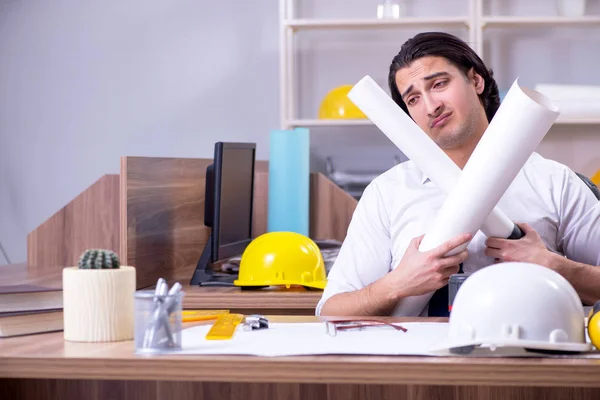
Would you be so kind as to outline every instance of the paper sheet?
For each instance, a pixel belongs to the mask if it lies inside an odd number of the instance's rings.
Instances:
[[[182,349],[175,354],[236,355],[248,355],[272,357],[284,356],[340,354],[427,356],[457,356],[446,351],[438,349],[439,345],[447,337],[448,323],[422,322],[402,323],[408,332],[398,331],[388,327],[379,327],[353,331],[343,331],[332,337],[325,333],[325,323],[271,323],[269,328],[264,330],[246,331],[239,328],[231,340],[218,341],[206,340],[205,336],[211,325],[202,325],[184,329],[182,333]],[[493,351],[486,347],[481,347],[472,352],[468,357],[547,357],[538,353],[528,353],[521,349],[497,349]],[[600,357],[599,351],[578,355],[578,357]]]
[[[420,250],[427,251],[464,232],[475,234],[512,182],[527,160],[537,147],[559,115],[558,108],[542,95],[534,91],[520,86],[517,78],[513,84],[463,170],[456,186],[448,195],[437,215],[432,227],[422,240]],[[463,245],[447,254],[455,254],[467,247]]]
[[[401,324],[408,332],[398,331],[389,327],[381,327],[371,328],[360,331],[340,331],[335,338],[326,334],[324,323],[271,323],[269,329],[252,331],[237,330],[233,339],[224,341],[208,341],[203,338],[208,331],[209,326],[198,326],[182,331],[183,353],[194,354],[241,354],[263,356],[281,356],[327,354],[394,354],[417,355],[432,355],[427,351],[446,336],[448,328],[447,323],[419,323]]]
[[[457,184],[462,171],[441,149],[377,84],[370,76],[365,76],[353,87],[348,96],[379,129],[433,182],[442,190],[449,194]],[[514,228],[514,223],[496,206],[489,214],[481,227],[481,231],[488,237],[509,238]]]

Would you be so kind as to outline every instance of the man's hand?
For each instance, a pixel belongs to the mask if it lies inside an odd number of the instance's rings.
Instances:
[[[424,235],[414,238],[411,242],[397,268],[388,274],[390,282],[398,291],[400,297],[415,296],[425,294],[438,289],[447,284],[450,276],[459,271],[459,264],[466,260],[468,253],[466,249],[455,255],[444,257],[448,252],[470,241],[472,236],[468,233],[456,237],[429,251],[421,253],[418,249]]]
[[[538,233],[527,223],[517,224],[523,231],[525,236],[517,240],[502,239],[496,238],[487,238],[486,245],[485,255],[496,259],[496,262],[508,262],[512,261],[533,263],[548,267],[550,266],[550,260],[553,253],[548,250]]]

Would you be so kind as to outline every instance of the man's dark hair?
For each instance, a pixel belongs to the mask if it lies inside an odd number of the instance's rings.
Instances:
[[[427,32],[418,34],[404,43],[399,52],[394,58],[390,66],[388,82],[392,98],[409,116],[408,109],[397,88],[395,76],[397,71],[408,66],[417,59],[428,56],[436,56],[445,58],[460,70],[467,77],[467,73],[471,68],[484,79],[485,85],[483,92],[478,96],[485,110],[488,122],[492,119],[500,105],[499,91],[493,75],[493,71],[487,68],[479,56],[465,42],[453,35],[441,32]]]

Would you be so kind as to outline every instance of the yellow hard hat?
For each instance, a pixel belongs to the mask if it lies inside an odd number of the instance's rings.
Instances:
[[[247,247],[243,253],[240,263],[238,279],[233,282],[235,286],[249,287],[256,286],[284,285],[288,288],[292,285],[299,285],[321,289],[325,288],[327,278],[322,254],[315,242],[306,236],[293,232],[268,232],[254,239]]]
[[[320,105],[319,114],[319,119],[367,119],[366,115],[349,99],[347,95],[353,86],[349,85],[344,85],[335,88],[328,92]]]

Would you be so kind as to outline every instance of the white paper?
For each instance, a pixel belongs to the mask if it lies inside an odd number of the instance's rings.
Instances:
[[[321,323],[271,323],[268,329],[251,331],[237,330],[232,339],[220,341],[206,340],[205,336],[211,326],[203,325],[187,329],[182,332],[182,350],[177,354],[238,354],[264,356],[282,356],[328,354],[364,354],[395,355],[435,355],[428,350],[437,346],[447,335],[448,323],[400,323],[408,332],[399,331],[389,327],[375,327],[362,330],[341,331],[335,336],[331,336],[326,333],[325,324]]]
[[[424,174],[442,190],[447,193],[451,192],[458,181],[462,171],[442,150],[377,84],[370,76],[365,76],[351,89],[348,96],[355,104]],[[481,231],[488,237],[509,238],[514,228],[514,224],[501,210],[496,207],[490,213],[481,227]]]
[[[427,251],[464,232],[475,233],[508,188],[520,170],[539,144],[559,115],[558,108],[545,97],[539,93],[529,89],[520,87],[517,79],[511,87],[463,170],[455,187],[448,195],[437,215],[432,226],[421,242],[420,250]],[[467,247],[463,245],[447,254],[455,254]]]
[[[448,323],[434,322],[411,322],[399,324],[407,329],[407,332],[398,331],[388,327],[380,327],[338,332],[337,336],[330,336],[326,333],[324,323],[271,323],[268,329],[251,331],[245,331],[239,328],[231,340],[206,340],[205,336],[211,325],[200,325],[182,330],[182,350],[166,352],[165,354],[212,355],[246,355],[270,357],[287,356],[341,354],[368,355],[440,356],[457,356],[444,349],[440,349],[440,345],[444,343],[448,333]],[[484,346],[475,349],[468,357],[540,357],[539,353],[528,353],[519,348],[507,349],[498,348],[494,351]],[[581,357],[600,357],[598,351],[577,355]]]

